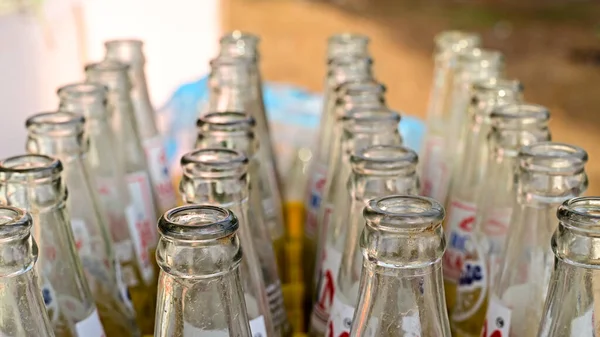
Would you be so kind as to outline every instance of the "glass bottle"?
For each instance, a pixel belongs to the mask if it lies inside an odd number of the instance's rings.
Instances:
[[[418,160],[415,152],[407,148],[397,145],[378,145],[368,147],[353,153],[349,160],[352,168],[352,173],[347,181],[347,188],[343,187],[343,193],[339,193],[339,206],[343,206],[346,212],[335,213],[331,225],[327,229],[322,272],[324,275],[322,289],[329,290],[327,299],[330,311],[327,326],[329,332],[336,327],[334,335],[338,336],[342,332],[350,333],[350,326],[341,321],[346,320],[351,320],[359,295],[359,286],[362,264],[362,256],[358,244],[360,236],[364,228],[363,210],[371,199],[387,195],[396,194],[417,195],[419,188],[419,183],[416,172]]]
[[[134,239],[134,246],[141,269],[144,282],[150,291],[145,293],[146,298],[140,298],[138,302],[155,304],[154,298],[156,297],[158,267],[154,258],[158,237],[154,224],[157,218],[157,209],[154,202],[155,199],[149,176],[145,155],[135,123],[133,107],[130,96],[131,85],[128,74],[128,66],[119,62],[107,61],[87,65],[85,69],[86,75],[86,82],[98,83],[108,87],[108,106],[112,119],[112,126],[116,143],[120,145],[115,148],[115,162],[121,162],[124,168],[128,189],[135,214],[131,210],[129,222],[135,222],[138,234]],[[143,327],[144,334],[148,332],[148,327],[154,325],[151,317]]]
[[[421,176],[423,180],[423,193],[438,200],[443,200],[446,192],[442,186],[446,184],[445,180],[449,178],[444,170],[445,164],[443,158],[445,148],[444,142],[450,117],[450,110],[448,106],[450,95],[454,80],[458,55],[480,45],[480,36],[475,33],[451,30],[443,32],[435,36],[434,68],[432,86],[429,98],[427,117],[427,126],[423,150],[421,154]]]
[[[490,292],[490,296],[484,329],[488,336],[493,336],[497,327],[504,336],[528,337],[537,336],[538,323],[541,319],[550,278],[554,265],[555,257],[551,249],[551,234],[556,230],[558,221],[556,217],[557,207],[566,200],[583,194],[587,190],[588,180],[584,168],[588,158],[586,153],[583,149],[570,145],[551,142],[541,142],[521,148],[518,157],[518,164],[516,180],[516,202],[511,216],[510,227],[501,259],[503,264]],[[504,322],[500,328],[496,322]]]
[[[73,231],[69,225],[70,217],[66,209],[67,193],[61,177],[63,167],[59,160],[41,155],[22,155],[0,160],[0,200],[2,204],[18,207],[26,210],[30,213],[33,220],[32,234],[39,247],[39,255],[37,265],[44,302],[56,337],[104,337],[105,333],[89,286],[85,278],[80,260],[77,255]]]
[[[96,183],[96,190],[107,216],[111,236],[118,267],[117,271],[118,281],[123,279],[125,284],[120,286],[122,297],[128,304],[131,300],[135,310],[138,325],[145,332],[152,333],[153,327],[147,317],[153,317],[155,309],[155,299],[145,295],[156,285],[146,283],[142,275],[142,259],[136,254],[135,243],[140,242],[141,238],[135,219],[135,207],[130,197],[126,179],[124,163],[113,155],[113,151],[117,148],[115,135],[110,126],[111,118],[110,112],[106,107],[107,93],[105,87],[99,84],[91,83],[77,83],[61,87],[57,92],[60,99],[59,109],[83,114],[86,120],[85,125],[85,133],[89,140],[88,162]]]
[[[131,100],[133,105],[135,125],[143,147],[154,193],[155,201],[158,211],[161,213],[175,206],[177,201],[175,190],[172,183],[167,162],[164,142],[158,131],[155,119],[155,111],[149,97],[145,73],[145,57],[143,51],[143,42],[139,40],[113,40],[105,42],[106,60],[121,62],[128,65],[129,75],[131,83]]]
[[[347,56],[356,57],[369,57],[368,47],[370,40],[368,36],[354,33],[338,33],[330,36],[327,41],[327,64],[330,65],[336,60]]]
[[[447,215],[445,223],[448,245],[444,255],[444,281],[446,300],[451,314],[456,305],[457,286],[463,267],[465,256],[465,247],[473,229],[477,208],[476,202],[479,197],[479,189],[485,180],[486,167],[489,152],[486,139],[491,127],[490,118],[491,111],[497,106],[516,102],[520,100],[522,89],[519,81],[495,79],[487,79],[474,84],[472,90],[472,99],[468,111],[468,123],[466,127],[465,149],[464,154],[452,175],[452,185],[449,193],[447,207]]]
[[[261,179],[265,179],[264,172],[261,167],[263,163],[258,155],[259,145],[254,134],[254,120],[251,116],[237,112],[222,112],[205,115],[198,120],[198,136],[196,148],[208,148],[221,147],[242,152],[249,159],[248,168],[249,179],[251,188],[255,183],[260,186]],[[269,240],[268,231],[256,229],[253,233],[254,246],[257,251],[262,271],[263,278],[271,310],[271,315],[275,329],[283,336],[289,336],[291,332],[284,304],[278,267],[283,261],[276,258],[277,253],[283,255],[285,240],[275,241],[272,245],[266,244]],[[265,218],[262,207],[249,206],[249,215],[250,223],[266,225],[268,230],[268,222]],[[249,189],[249,205],[258,205],[261,199],[260,189]]]
[[[600,332],[600,320],[594,316],[598,309],[598,289],[600,278],[598,255],[597,250],[600,233],[598,228],[600,209],[600,197],[582,197],[565,201],[558,209],[557,215],[559,224],[551,240],[551,247],[555,257],[555,265],[553,269],[541,323],[537,337],[561,337],[565,336],[590,337],[597,336]]]
[[[45,306],[35,265],[38,257],[38,247],[30,232],[32,228],[32,218],[25,210],[8,206],[0,206],[0,239],[2,243],[2,250],[0,250],[0,314],[0,335],[16,337],[55,337]]]
[[[441,266],[445,243],[441,221],[444,217],[444,209],[437,201],[425,197],[398,195],[393,195],[371,200],[364,211],[365,227],[359,242],[363,264],[360,279],[360,292],[356,311],[351,320],[351,331],[349,336],[396,336],[400,337],[423,336],[451,337],[448,318],[445,308]],[[336,333],[339,326],[332,326]],[[338,302],[342,307],[347,304]],[[352,306],[348,310],[355,311]],[[344,324],[350,322],[337,321]],[[342,336],[334,333],[333,336]]]
[[[231,211],[214,206],[202,205],[185,205],[166,212],[158,221],[160,237],[156,258],[161,269],[159,279],[155,332],[155,337],[185,337],[190,336],[231,337],[251,337],[239,268],[242,258],[242,249],[237,235],[238,221],[236,217]]]
[[[468,336],[479,337],[487,308],[487,295],[499,265],[499,255],[504,245],[514,202],[514,171],[517,155],[520,148],[538,142],[550,140],[550,132],[548,128],[549,112],[542,106],[524,103],[517,103],[497,107],[491,114],[490,119],[492,127],[487,138],[489,155],[478,200],[474,227],[465,244],[464,259],[456,296],[456,304],[450,320],[455,336]]]
[[[238,236],[244,253],[240,270],[252,335],[271,336],[275,334],[265,287],[263,280],[261,266],[253,239],[253,232],[263,230],[263,237],[269,238],[267,228],[251,221],[248,214],[249,207],[255,208],[261,204],[249,206],[249,191],[256,191],[250,186],[247,172],[248,160],[241,152],[224,148],[204,148],[185,154],[181,160],[183,176],[180,185],[180,189],[184,202],[191,204],[213,205],[230,209],[238,217],[239,227]],[[260,196],[252,200],[260,202]]]
[[[108,225],[97,194],[92,184],[93,178],[87,162],[88,142],[84,134],[84,126],[85,120],[83,116],[64,111],[37,114],[27,119],[26,124],[28,132],[26,147],[28,153],[48,155],[60,159],[64,169],[63,174],[69,193],[67,205],[76,246],[82,263],[86,278],[95,300],[103,325],[110,335],[137,336],[142,335],[135,322],[133,311],[127,305],[122,297],[115,267],[118,263],[115,257],[111,239],[108,233]]]

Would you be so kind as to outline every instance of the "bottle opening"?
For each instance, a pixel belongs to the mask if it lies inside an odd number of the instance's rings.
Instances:
[[[330,44],[367,44],[370,40],[368,36],[360,34],[352,33],[338,33],[340,34],[335,34],[329,37],[328,42]]]
[[[242,40],[248,43],[251,43],[255,45],[259,43],[260,39],[257,35],[251,33],[245,32],[239,30],[235,30],[233,31],[225,34],[221,37],[220,42],[220,43],[224,43],[237,42],[237,41]]]
[[[243,112],[212,112],[200,117],[197,121],[197,127],[202,128],[207,127],[211,130],[251,130],[256,124],[254,118]]]
[[[95,83],[91,83],[81,82],[79,83],[74,83],[66,85],[61,87],[57,90],[57,94],[61,97],[77,98],[94,97],[104,97],[107,91],[106,87],[101,84]]]
[[[0,239],[12,239],[16,237],[23,237],[29,234],[30,229],[32,225],[32,221],[30,215],[25,211],[19,208],[8,206],[0,206]]]
[[[129,64],[143,62],[144,60],[144,56],[142,50],[143,46],[143,42],[141,40],[133,39],[124,39],[120,40],[109,40],[104,43],[106,51],[106,59]]]
[[[583,171],[584,167],[588,160],[588,156],[586,151],[576,146],[562,143],[550,142],[542,142],[522,147],[519,153],[519,160],[521,168],[525,170],[553,175],[571,175]]]
[[[186,154],[181,158],[181,165],[184,171],[184,174],[192,178],[196,176],[225,177],[238,176],[246,171],[246,167],[248,160],[245,155],[237,151],[223,148],[208,148],[193,151]]]
[[[380,230],[388,231],[392,232],[413,229],[423,230],[424,229],[439,227],[445,216],[444,208],[435,200],[427,197],[402,195],[393,195],[370,200],[367,206],[364,210],[363,214],[369,225],[376,227]]]
[[[78,135],[82,133],[85,121],[83,115],[73,113],[65,111],[58,111],[56,112],[50,112],[37,114],[31,117],[26,120],[26,127],[30,133],[53,136],[67,136]]]
[[[557,215],[560,222],[570,227],[575,228],[586,233],[591,236],[600,237],[600,197],[578,197],[566,201],[558,208]]]
[[[481,40],[479,35],[473,33],[455,30],[451,30],[442,32],[434,38],[434,42],[439,52],[445,52],[450,50],[454,52],[457,52],[480,45]]]
[[[168,239],[195,241],[220,239],[234,234],[238,228],[238,221],[236,217],[230,210],[219,207],[206,205],[187,205],[168,210],[159,220],[158,225],[158,229],[162,236]]]
[[[490,117],[494,126],[503,126],[507,127],[516,126],[524,126],[534,124],[547,124],[550,118],[550,111],[545,107],[537,104],[521,103],[513,103],[496,107],[492,112]]]
[[[375,146],[368,147],[351,155],[350,160],[354,171],[360,173],[373,170],[376,171],[389,172],[395,174],[399,174],[398,170],[410,169],[413,173],[418,162],[418,155],[412,150],[406,147],[391,145],[377,145]]]
[[[34,173],[39,173],[40,176],[59,174],[63,169],[60,161],[51,157],[43,155],[31,154],[15,156],[0,161],[0,172],[6,174],[3,180],[7,180],[9,178],[15,177],[15,173],[19,173],[27,175]]]

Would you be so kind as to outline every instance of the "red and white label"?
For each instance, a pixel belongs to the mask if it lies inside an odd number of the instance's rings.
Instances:
[[[317,233],[317,227],[318,223],[317,218],[321,203],[326,182],[327,170],[326,166],[316,163],[315,164],[314,171],[310,183],[308,192],[309,194],[306,204],[306,209],[307,211],[306,216],[305,233],[307,237],[314,238]]]
[[[481,337],[508,337],[510,331],[511,309],[507,307],[495,296],[491,296],[489,301],[488,308],[481,335]]]
[[[75,327],[77,335],[80,337],[106,337],[106,336],[97,311],[95,308],[91,315],[81,321],[76,323]]]
[[[155,137],[144,141],[144,147],[148,165],[151,181],[158,200],[160,210],[167,210],[176,206],[177,199],[174,187],[169,172],[164,145],[160,137]]]
[[[75,241],[76,250],[81,253],[87,254],[90,249],[90,235],[86,225],[85,221],[81,219],[77,219],[73,218],[71,221],[71,226],[73,234]]]
[[[154,275],[154,270],[152,260],[154,258],[150,253],[150,249],[156,246],[157,238],[156,222],[157,220],[154,207],[149,179],[145,172],[131,173],[127,177],[131,199],[133,204],[127,208],[127,213],[128,223],[134,246],[143,277],[146,282],[151,281]]]
[[[486,235],[496,237],[506,237],[510,223],[512,212],[512,208],[506,207],[501,208],[495,208],[491,209],[486,217],[483,228],[483,231]]]
[[[342,257],[342,253],[337,250],[328,243],[323,251],[320,279],[318,283],[318,293],[317,302],[314,308],[314,318],[318,319],[323,323],[327,322],[332,308],[336,290],[336,282]]]
[[[444,157],[444,141],[443,137],[437,136],[432,136],[427,139],[425,146],[424,160],[422,172],[422,187],[421,194],[441,201],[445,200],[447,193],[449,177],[449,169]]]
[[[355,308],[344,303],[340,300],[339,295],[334,297],[333,304],[331,310],[331,314],[329,320],[327,324],[327,331],[324,337],[349,337],[353,319]]]
[[[444,279],[448,281],[456,283],[459,279],[464,266],[466,255],[466,245],[471,238],[475,223],[476,215],[476,206],[472,203],[462,202],[458,200],[451,200],[448,212],[447,228],[448,232],[448,245],[443,258],[443,265]]]

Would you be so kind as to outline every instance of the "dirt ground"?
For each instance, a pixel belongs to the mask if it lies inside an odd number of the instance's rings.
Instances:
[[[445,29],[465,29],[481,32],[486,47],[499,49],[506,54],[508,76],[520,79],[525,85],[525,96],[528,101],[548,106],[552,113],[551,127],[554,140],[581,146],[589,152],[590,160],[587,168],[590,180],[588,195],[600,195],[600,131],[600,18],[600,1],[502,1],[480,1],[481,5],[449,4],[439,1],[377,0],[337,0],[337,4],[304,0],[223,0],[223,30],[241,29],[261,35],[262,72],[267,80],[294,83],[315,91],[321,90],[325,71],[324,57],[327,37],[332,34],[346,31],[367,34],[372,40],[370,51],[374,56],[376,77],[387,85],[389,105],[408,114],[424,117],[432,76],[433,35]]]

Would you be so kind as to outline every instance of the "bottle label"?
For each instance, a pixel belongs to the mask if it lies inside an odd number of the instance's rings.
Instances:
[[[443,270],[445,280],[456,283],[459,279],[464,266],[466,245],[470,238],[474,226],[476,214],[476,206],[471,203],[467,203],[456,200],[451,200],[448,212],[448,221],[446,227],[449,233],[448,246],[443,257]]]
[[[122,275],[122,279],[127,287],[133,287],[138,285],[140,280],[138,279],[132,266],[127,265],[133,261],[135,253],[135,249],[132,240],[124,240],[114,244],[115,256],[119,263],[120,271]]]
[[[342,257],[342,253],[335,249],[331,244],[327,243],[323,253],[321,268],[321,274],[319,277],[317,299],[313,312],[314,318],[318,319],[323,323],[327,323],[333,304],[336,290],[336,283],[339,269]]]
[[[251,332],[252,337],[267,337],[266,327],[265,323],[264,316],[260,316],[256,318],[251,320],[250,320],[249,324]]]
[[[119,298],[129,309],[133,310],[133,304],[131,301],[129,290],[124,280],[124,276],[122,272],[121,264],[119,260],[115,258],[114,264],[114,268],[116,276],[118,292],[119,292]]]
[[[327,325],[327,333],[324,335],[327,337],[349,337],[351,327],[354,314],[355,308],[344,303],[340,300],[337,294],[334,298],[330,316],[329,321]]]
[[[425,152],[422,173],[423,179],[421,194],[441,201],[445,200],[447,193],[449,174],[449,169],[445,160],[444,159],[444,139],[440,136],[432,136],[427,139],[425,146]]]
[[[169,173],[168,164],[166,157],[166,153],[164,145],[160,137],[155,137],[144,141],[144,147],[148,165],[151,181],[158,200],[157,199],[159,209],[164,210],[170,209],[176,206],[177,198],[173,184]]]
[[[58,321],[60,315],[59,304],[56,292],[55,291],[51,284],[45,276],[42,276],[41,281],[41,286],[42,294],[45,306],[47,310],[50,320],[54,323]]]
[[[328,202],[325,206],[324,204],[323,216],[322,223],[321,234],[323,238],[327,235],[327,229],[331,221],[333,212],[334,210],[333,205],[329,203]]]
[[[486,316],[481,335],[483,337],[509,337],[511,314],[511,309],[503,305],[499,299],[494,296],[490,296],[490,299]]]
[[[156,245],[157,238],[156,229],[156,218],[149,180],[145,172],[138,172],[127,175],[129,192],[131,196],[132,204],[127,207],[127,218],[131,236],[142,275],[146,282],[150,282],[154,276],[154,270],[152,262],[153,257],[150,253],[150,249]]]
[[[512,212],[512,208],[506,207],[501,208],[493,208],[486,217],[486,220],[483,227],[483,231],[486,235],[494,237],[506,237],[510,223]]]
[[[230,337],[230,335],[227,331],[215,330],[209,330],[197,327],[187,322],[183,322],[183,337]]]
[[[269,197],[270,198],[263,199],[262,202],[263,211],[266,219],[274,218],[275,214],[275,207],[273,198]]]
[[[326,166],[318,163],[315,163],[313,175],[310,180],[309,189],[309,197],[307,203],[306,202],[307,207],[305,231],[306,236],[313,238],[317,235],[317,218],[326,181],[327,170]]]
[[[97,281],[101,283],[107,284],[111,282],[111,272],[109,269],[109,261],[102,261],[98,255],[95,252],[94,246],[102,246],[98,239],[93,238],[89,232],[86,223],[83,219],[72,218],[71,221],[71,226],[73,233],[76,248],[78,252],[85,272],[92,276]]]
[[[109,223],[109,227],[113,232],[116,228],[117,231],[125,225],[126,219],[121,208],[116,208],[112,205],[118,205],[120,198],[119,193],[114,180],[100,177],[96,177],[96,183],[97,191],[105,211]]]
[[[97,311],[95,308],[91,315],[79,322],[75,326],[76,332],[78,336],[93,337],[106,337]]]
[[[419,313],[415,312],[414,314],[405,316],[402,317],[402,324],[403,336],[410,337],[421,337],[421,323]]]
[[[471,318],[478,313],[484,302],[487,295],[487,285],[488,287],[486,265],[483,254],[478,243],[474,241],[473,235],[468,235],[467,248],[465,252],[465,258],[462,271],[458,281],[456,305],[453,311],[452,319],[457,322],[461,322]]]
[[[570,328],[571,333],[570,336],[595,336],[594,329],[595,325],[594,324],[594,318],[593,309],[591,308],[581,316],[576,318],[572,320]]]

